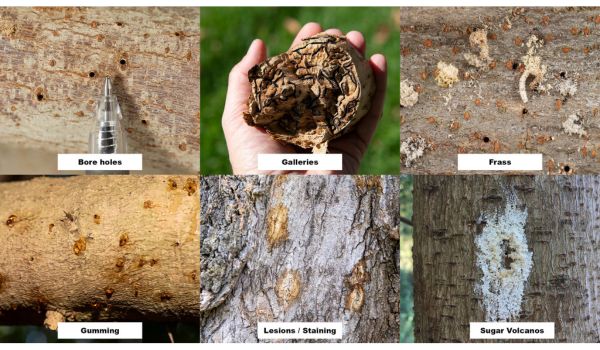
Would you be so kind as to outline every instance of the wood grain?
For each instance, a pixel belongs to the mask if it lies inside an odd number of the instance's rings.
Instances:
[[[199,173],[199,9],[184,8],[5,8],[0,11],[0,145],[43,150],[55,153],[86,153],[89,132],[95,120],[95,103],[101,92],[103,76],[111,76],[124,114],[123,124],[128,138],[131,153],[144,153],[144,172],[183,173]],[[31,173],[53,173],[55,168],[34,168]],[[0,162],[0,173],[11,173],[11,165]]]

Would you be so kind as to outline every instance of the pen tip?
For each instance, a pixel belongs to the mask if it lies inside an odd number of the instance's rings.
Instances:
[[[112,93],[112,85],[110,77],[107,76],[105,79],[104,88],[104,96],[110,96]]]

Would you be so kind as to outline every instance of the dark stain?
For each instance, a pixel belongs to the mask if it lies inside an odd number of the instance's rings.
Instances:
[[[171,293],[167,292],[161,292],[160,294],[160,298],[161,302],[165,302],[170,301],[173,297],[173,295]]]
[[[121,234],[119,240],[119,246],[122,247],[126,245],[129,241],[128,233],[125,232]]]
[[[125,262],[125,258],[123,257],[119,257],[116,262],[115,265],[116,269],[117,267],[117,272],[121,272],[123,270]]]
[[[196,192],[197,190],[198,185],[196,181],[197,180],[191,179],[193,178],[188,178],[184,187],[184,189],[188,194],[188,196],[190,196]]]
[[[10,215],[7,220],[6,223],[7,226],[12,228],[17,221],[17,216],[15,215]]]

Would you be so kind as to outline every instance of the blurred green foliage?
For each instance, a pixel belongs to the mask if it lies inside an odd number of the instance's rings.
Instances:
[[[414,342],[413,321],[414,312],[413,309],[413,259],[412,261],[413,233],[412,226],[401,222],[400,239],[400,265],[401,269],[400,273],[401,285],[400,334],[400,342],[410,343]],[[408,219],[412,221],[412,211],[413,197],[412,192],[413,188],[412,177],[404,175],[400,177],[400,211],[401,217]]]
[[[399,174],[399,53],[398,9],[380,7],[376,8],[313,8],[309,7],[291,8],[248,7],[216,8],[210,7],[201,9],[201,174],[229,174],[231,170],[226,146],[221,124],[221,120],[227,87],[227,80],[230,69],[243,57],[253,39],[262,38],[268,46],[268,55],[275,55],[288,49],[298,29],[307,22],[319,22],[324,29],[337,28],[345,32],[355,30],[362,31],[367,43],[367,56],[382,52],[388,60],[388,83],[384,113],[367,153],[362,161],[360,174]]]

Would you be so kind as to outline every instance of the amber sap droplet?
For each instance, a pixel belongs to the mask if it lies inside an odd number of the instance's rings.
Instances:
[[[7,226],[9,227],[13,227],[16,222],[17,218],[17,216],[15,215],[10,215],[7,220],[6,223]]]

